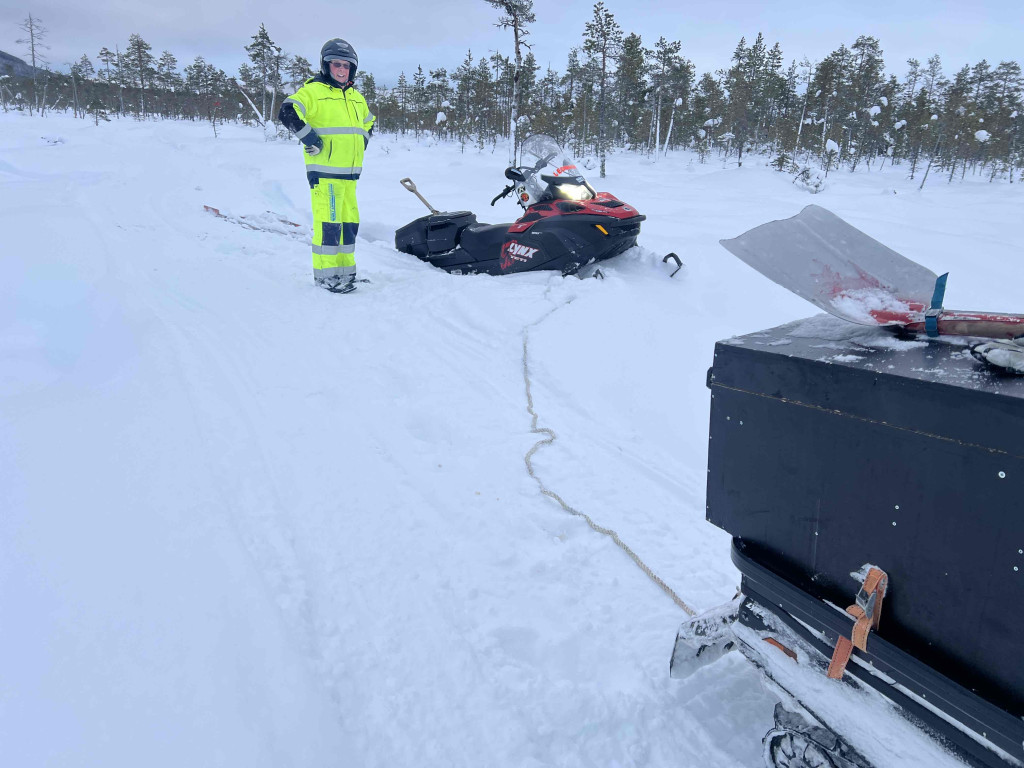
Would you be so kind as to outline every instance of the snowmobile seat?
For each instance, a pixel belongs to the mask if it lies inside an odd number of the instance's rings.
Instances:
[[[459,244],[463,249],[471,254],[478,260],[492,258],[496,258],[508,234],[508,225],[492,225],[478,223],[468,226],[462,230],[460,237]]]
[[[397,250],[423,258],[452,251],[457,247],[460,232],[466,227],[476,223],[476,215],[467,211],[440,212],[419,218],[397,230],[395,241]]]

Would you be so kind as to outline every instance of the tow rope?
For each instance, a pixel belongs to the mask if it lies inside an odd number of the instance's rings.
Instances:
[[[533,455],[542,447],[553,444],[558,437],[552,429],[538,427],[538,415],[534,409],[528,360],[529,325],[523,331],[523,372],[528,411],[532,418],[531,433],[546,436],[531,447],[524,459],[528,473],[537,483],[542,494],[554,500],[569,514],[582,518],[591,529],[612,539],[615,544],[626,553],[639,568],[672,599],[674,603],[690,616],[696,615],[695,611],[690,607],[659,577],[652,571],[628,545],[624,543],[615,531],[599,525],[588,515],[570,506],[556,493],[548,489],[536,474],[532,462]],[[537,325],[552,313],[548,313],[531,325]]]

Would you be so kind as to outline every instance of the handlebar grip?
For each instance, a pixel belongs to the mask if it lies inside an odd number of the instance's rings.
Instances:
[[[514,185],[508,186],[491,201],[490,205],[493,207],[498,200],[506,196],[514,190]]]

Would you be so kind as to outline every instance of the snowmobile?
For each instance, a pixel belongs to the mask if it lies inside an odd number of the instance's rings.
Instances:
[[[711,392],[706,519],[732,536],[731,560],[740,572],[740,591],[732,602],[689,619],[680,627],[670,662],[670,676],[683,679],[735,649],[754,665],[776,701],[775,723],[762,740],[764,763],[775,768],[861,768],[934,764],[952,754],[974,767],[1024,766],[1024,667],[1019,660],[1024,621],[1024,450],[1024,377],[1013,375],[967,342],[940,342],[935,336],[989,336],[1012,353],[1024,325],[1021,314],[946,311],[941,306],[945,275],[941,278],[876,242],[825,210],[813,205],[794,218],[764,225],[721,244],[759,271],[836,316],[819,316],[717,343],[707,383]],[[896,338],[865,325],[897,330]]]
[[[511,182],[491,201],[491,205],[513,193],[524,214],[513,223],[491,224],[481,223],[470,211],[439,212],[421,195],[410,178],[400,182],[432,211],[395,231],[395,248],[454,274],[482,274],[499,275],[538,270],[555,270],[566,276],[578,273],[582,268],[612,258],[635,246],[644,215],[609,193],[595,191],[569,154],[563,151],[553,137],[537,133],[524,140],[521,151],[521,165],[507,167],[505,177]]]

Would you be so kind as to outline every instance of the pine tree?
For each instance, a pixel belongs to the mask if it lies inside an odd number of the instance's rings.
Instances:
[[[873,130],[881,126],[874,118],[881,106],[877,103],[882,95],[884,68],[881,48],[877,39],[870,36],[859,36],[851,48],[853,55],[851,74],[851,91],[852,107],[855,113],[850,119],[851,127],[848,151],[852,152],[852,170],[856,170],[859,160],[876,145],[880,137],[879,131]]]
[[[535,22],[535,15],[533,11],[533,0],[485,0],[488,4],[503,13],[496,25],[504,29],[512,29],[514,44],[514,67],[512,73],[511,105],[509,119],[509,164],[515,164],[517,145],[517,128],[519,112],[521,105],[520,80],[523,68],[522,48],[529,48],[524,38],[529,35],[528,25]]]
[[[751,63],[751,49],[746,47],[745,38],[741,38],[733,52],[732,65],[726,74],[725,81],[728,98],[726,113],[727,137],[730,143],[734,142],[738,154],[737,161],[738,167],[742,166],[743,151],[752,134],[756,118],[753,108],[754,94],[753,69]]]
[[[495,100],[495,83],[491,76],[490,68],[486,59],[480,58],[472,78],[472,98],[470,111],[476,128],[477,148],[483,150],[486,138],[496,135],[501,126]]]
[[[646,109],[648,65],[641,37],[635,34],[630,34],[624,38],[616,82],[616,100],[620,107],[620,125],[625,140],[631,148],[638,149],[646,138],[643,126],[643,119]]]
[[[428,104],[428,100],[426,86],[426,75],[423,70],[422,66],[418,66],[416,72],[413,77],[413,83],[410,94],[410,100],[413,124],[416,135],[418,137],[425,123]]]
[[[210,121],[216,137],[216,126],[222,112],[229,88],[229,81],[225,73],[213,65],[206,62],[201,56],[197,56],[191,65],[184,68],[184,91],[189,94],[191,101],[190,108],[194,116],[201,117]]]
[[[992,104],[989,123],[991,131],[996,138],[999,149],[1000,165],[1008,174],[1013,184],[1013,170],[1016,163],[1016,155],[1021,147],[1020,142],[1021,113],[1024,109],[1024,78],[1020,64],[1016,62],[1002,61],[995,69],[991,77]]]
[[[41,20],[30,15],[18,26],[26,33],[27,37],[17,40],[17,44],[26,46],[32,71],[32,100],[29,104],[30,116],[34,105],[41,110],[45,108],[45,104],[41,105],[38,90],[38,74],[41,68],[49,63],[42,52],[50,47],[43,42],[49,31],[42,25]]]
[[[709,73],[704,73],[697,86],[693,101],[694,121],[701,126],[697,131],[698,145],[698,151],[701,161],[704,162],[714,142],[715,133],[719,126],[723,123],[726,109],[726,94],[720,83]]]
[[[473,96],[475,73],[474,59],[470,50],[461,64],[452,74],[452,79],[455,85],[455,110],[458,117],[456,132],[464,151],[466,141],[471,132],[472,125],[475,118],[473,111]]]
[[[614,72],[613,68],[622,48],[622,31],[613,14],[605,8],[603,0],[598,0],[594,7],[592,20],[586,24],[586,29],[583,49],[590,57],[598,74],[598,91],[599,107],[597,147],[600,161],[600,178],[606,178],[606,158],[608,147],[608,81]]]
[[[122,61],[120,62],[123,76],[129,85],[133,86],[138,85],[139,93],[139,101],[137,113],[140,117],[145,117],[146,113],[145,96],[147,91],[147,87],[151,85],[156,73],[154,65],[155,60],[151,53],[152,47],[138,34],[132,34],[129,38],[129,43]]]
[[[946,138],[943,146],[944,150],[940,157],[943,163],[943,168],[948,167],[950,171],[949,182],[953,180],[958,163],[962,158],[966,167],[965,155],[969,147],[970,119],[973,92],[970,67],[966,65],[957,72],[948,88],[942,113],[940,129]]]
[[[161,55],[156,66],[155,84],[163,90],[173,92],[179,90],[183,84],[182,78],[178,72],[178,62],[175,56],[169,51],[164,50]]]
[[[906,136],[906,151],[911,162],[909,178],[913,179],[922,155],[926,148],[938,140],[937,126],[930,118],[932,114],[932,106],[929,102],[927,89],[921,88],[917,92],[912,103],[905,108],[902,120],[897,122],[900,131],[904,132]]]
[[[428,101],[433,112],[433,124],[436,137],[440,140],[450,129],[448,111],[451,107],[450,99],[452,95],[451,86],[449,82],[447,70],[443,67],[429,72],[430,80],[427,86]],[[444,115],[443,119],[439,119],[440,114]]]
[[[281,73],[283,62],[282,49],[271,40],[263,22],[258,31],[252,38],[252,43],[244,47],[253,66],[247,72],[251,80],[247,84],[260,92],[262,100],[261,105],[261,116],[264,124],[273,116],[275,95],[282,87]],[[243,75],[243,81],[247,80]]]
[[[105,106],[98,93],[88,104],[86,109],[93,117],[96,127],[101,120],[108,122],[111,120],[107,114]]]
[[[654,111],[654,149],[656,154],[660,144],[661,130],[663,123],[663,105],[672,72],[679,64],[681,45],[679,41],[668,42],[664,37],[660,37],[655,46],[653,57],[652,85],[655,96],[653,107]]]
[[[399,108],[399,131],[403,134],[407,131],[409,126],[410,96],[410,91],[407,79],[403,70],[399,76],[395,91],[396,96]]]
[[[297,55],[286,59],[283,68],[284,75],[287,79],[287,84],[292,91],[296,90],[308,79],[316,74],[311,64],[306,58]],[[372,97],[368,95],[365,88],[361,85],[360,91],[370,101],[375,99],[376,93]],[[364,73],[360,70],[357,75],[364,83],[368,73]],[[371,82],[373,75],[369,75]]]
[[[87,54],[83,54],[79,60],[71,67],[72,72],[81,79],[86,80],[91,80],[95,78],[96,72],[93,64]]]
[[[849,51],[844,44],[830,54],[816,67],[809,89],[811,96],[809,102],[810,109],[808,113],[814,120],[814,126],[821,126],[820,135],[816,136],[819,153],[824,153],[826,143],[830,138],[834,141],[842,140],[844,127],[841,121],[844,116],[849,114],[849,105],[847,100]]]
[[[938,54],[929,57],[927,64],[927,68],[924,73],[922,87],[926,91],[931,102],[936,109],[941,101],[943,92],[948,83],[943,76],[941,60]]]
[[[372,73],[359,71],[357,74],[357,81],[358,89],[368,103],[376,102],[378,98],[378,88],[374,77]]]

